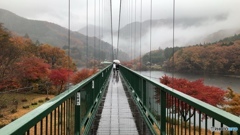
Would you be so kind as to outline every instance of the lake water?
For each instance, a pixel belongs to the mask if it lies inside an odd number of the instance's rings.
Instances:
[[[199,79],[203,79],[205,85],[214,86],[218,87],[222,89],[227,90],[228,87],[230,87],[235,91],[239,93],[240,93],[240,78],[235,77],[231,76],[212,75],[195,74],[179,73],[174,73],[174,74],[169,72],[159,71],[139,71],[139,73],[148,77],[154,80],[159,81],[159,78],[165,75],[170,76],[172,76],[176,78],[184,78],[188,80],[193,81]]]

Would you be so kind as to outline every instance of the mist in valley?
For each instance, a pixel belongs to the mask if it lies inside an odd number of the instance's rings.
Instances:
[[[101,37],[105,41],[111,43],[113,42],[114,47],[126,52],[129,54],[130,58],[136,58],[152,50],[160,49],[164,49],[167,47],[179,47],[200,44],[212,43],[229,36],[240,33],[240,19],[239,14],[240,10],[237,5],[240,4],[240,1],[235,0],[231,1],[221,0],[215,0],[211,1],[203,0],[198,0],[194,1],[184,0],[180,2],[176,1],[175,6],[175,14],[174,27],[173,24],[173,2],[153,1],[153,5],[151,10],[149,1],[143,0],[142,10],[140,10],[140,1],[137,1],[136,11],[133,3],[122,2],[122,9],[120,21],[120,30],[118,33],[118,22],[113,23],[113,31],[114,35],[112,40],[110,31]],[[150,12],[152,9],[152,21],[150,21]],[[117,21],[119,16],[114,16]],[[111,25],[107,25],[108,29]],[[128,6],[134,6],[131,8]]]

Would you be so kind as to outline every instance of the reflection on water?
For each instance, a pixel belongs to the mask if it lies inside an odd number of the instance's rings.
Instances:
[[[158,81],[159,81],[159,78],[165,75],[170,76],[172,76],[176,78],[184,78],[189,80],[192,81],[199,79],[204,79],[204,84],[212,86],[215,86],[225,90],[227,90],[227,87],[231,87],[234,91],[236,91],[240,93],[240,78],[229,76],[213,75],[195,74],[179,73],[175,73],[173,74],[169,72],[159,71],[151,71],[151,74],[150,71],[139,71],[140,74],[150,77],[151,75],[151,79]]]

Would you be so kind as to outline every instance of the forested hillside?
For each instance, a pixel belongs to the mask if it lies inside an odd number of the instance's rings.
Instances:
[[[168,69],[173,69],[173,65],[174,66],[174,70],[178,72],[208,73],[227,74],[240,74],[240,34],[235,34],[235,35],[231,37],[225,38],[217,42],[211,44],[188,46],[190,47],[184,47],[174,53],[174,57],[171,58],[168,62],[165,68]]]
[[[76,65],[61,48],[51,46],[47,44],[37,45],[28,38],[21,37],[14,35],[7,31],[0,24],[0,49],[1,47],[0,56],[0,91],[4,91],[22,88],[26,88],[36,86],[43,87],[50,86],[54,86],[53,81],[58,80],[59,84],[55,87],[60,91],[63,90],[63,87],[67,81],[68,74],[76,70]],[[51,77],[53,72],[57,70],[61,73],[61,77],[55,78],[54,79]],[[61,89],[57,88],[60,87]]]
[[[67,49],[68,41],[68,29],[65,28],[53,23],[44,21],[32,20],[27,19],[19,16],[13,13],[3,9],[0,9],[0,23],[6,28],[10,31],[18,35],[19,36],[23,36],[28,37],[35,43],[40,44],[38,43],[48,44],[65,49]],[[94,58],[98,60],[98,61],[102,61],[106,59],[111,61],[113,54],[113,46],[108,43],[101,40],[95,37],[88,37],[88,38],[84,35],[77,32],[70,31],[70,43],[71,55],[74,59],[75,60],[78,67],[85,66],[86,58],[88,56],[90,60]],[[119,53],[119,58],[121,58],[121,60],[127,60],[129,59],[128,55],[120,50]]]
[[[173,49],[172,47],[168,47],[163,50],[163,49],[154,50],[150,52],[145,54],[142,58],[142,62],[145,66],[147,63],[152,64],[163,65],[164,63],[165,62],[169,60],[173,54]],[[174,49],[174,53],[175,52],[181,48],[182,47],[175,47]]]

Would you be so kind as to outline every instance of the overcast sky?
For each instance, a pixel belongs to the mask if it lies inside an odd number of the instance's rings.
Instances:
[[[199,25],[193,25],[185,27],[176,27],[175,34],[175,39],[176,46],[181,46],[189,44],[193,44],[201,42],[200,39],[207,35],[223,29],[233,29],[240,28],[240,0],[175,0],[175,9],[176,13],[175,15],[176,19],[186,18],[199,21]],[[68,28],[68,0],[0,0],[0,8],[8,10],[18,15],[29,19],[40,20],[56,23],[64,27]],[[71,30],[77,31],[87,25],[86,18],[88,17],[88,24],[92,24],[101,25],[110,28],[110,0],[96,0],[96,4],[94,4],[94,0],[88,0],[88,16],[86,10],[86,0],[71,0],[70,5]],[[129,22],[140,21],[140,0],[122,0],[122,7],[121,28]],[[152,0],[152,12],[153,10],[152,19],[168,19],[173,17],[173,0]],[[152,39],[153,49],[159,48],[171,47],[172,43],[172,28],[163,27],[165,28],[153,29],[154,34],[151,39]],[[118,26],[118,13],[120,0],[112,0],[113,10],[113,28],[116,30]],[[142,13],[142,21],[149,20],[150,18],[150,0],[143,0]],[[149,46],[149,33],[140,41],[147,46]],[[135,2],[136,4],[136,15],[135,17]],[[99,15],[102,19],[98,21]],[[116,39],[114,45],[116,48],[116,44]],[[110,38],[106,41],[110,42]]]
[[[0,0],[0,8],[8,10],[18,15],[29,19],[42,20],[52,22],[60,25],[64,27],[68,27],[68,0]],[[240,4],[240,0],[176,0],[176,18],[187,17],[191,17],[195,18],[200,17],[208,17],[210,18],[216,15],[224,14],[228,15],[229,18],[232,17],[231,24],[239,23],[239,16],[240,10],[239,6]],[[86,0],[71,0],[71,30],[78,30],[86,25]],[[172,18],[172,6],[173,1],[169,0],[153,0],[153,18],[157,19],[162,18]],[[100,1],[100,5],[105,8],[104,12],[100,11],[102,17],[103,14],[106,22],[106,20],[109,19],[109,1],[111,0],[96,0],[96,6],[98,7]],[[113,24],[115,29],[117,27],[119,6],[119,0],[112,0],[113,6],[113,16],[114,20],[115,20]],[[94,0],[88,0],[88,4],[89,12],[88,16],[89,20],[89,24],[94,24],[94,18]],[[150,5],[150,0],[143,0],[143,20],[149,19],[149,15],[150,11],[149,9]],[[127,14],[129,10],[127,5],[134,5],[135,0],[122,0],[123,14]],[[137,2],[137,12],[141,11],[140,10],[140,0],[136,0]],[[137,20],[140,20],[139,13],[137,13]],[[122,21],[127,19],[127,17],[123,17]],[[96,11],[97,15],[100,12]],[[121,23],[124,25],[124,22]],[[98,8],[95,10],[99,10]],[[95,20],[97,22],[99,20]],[[134,10],[134,8],[131,9]]]

